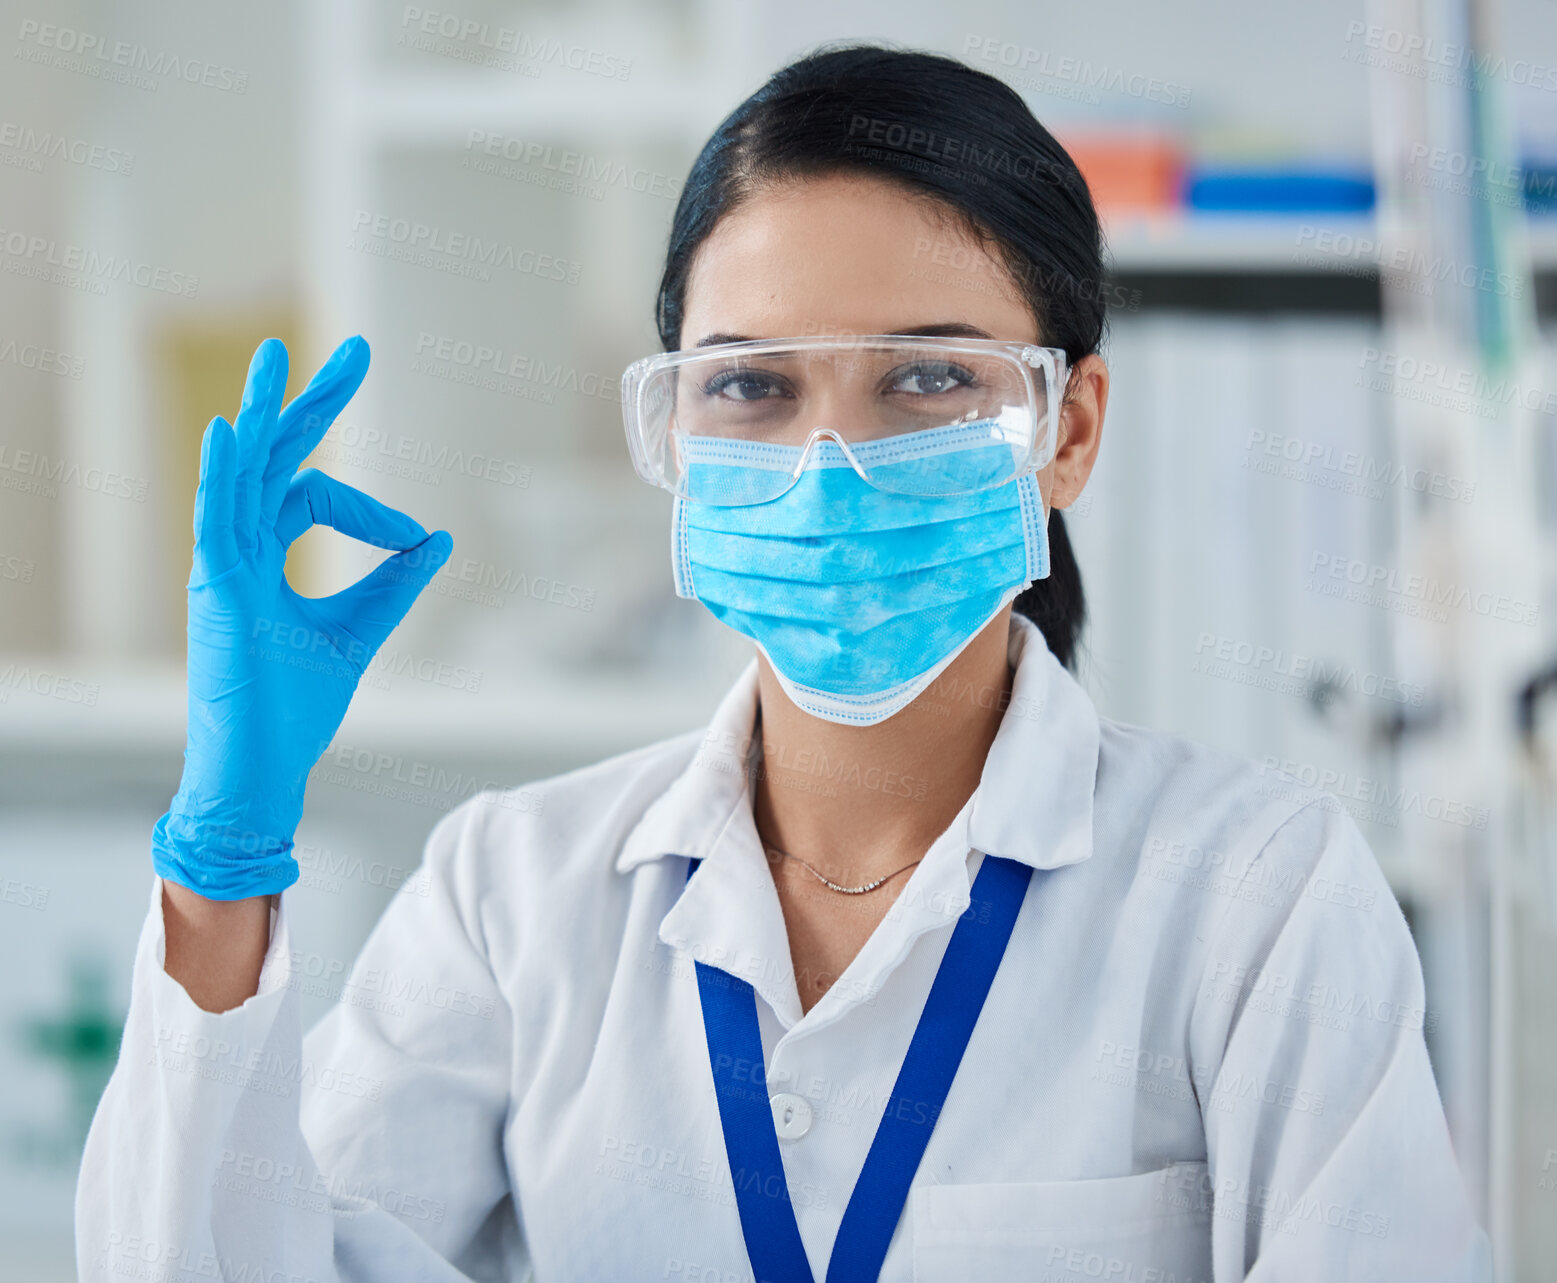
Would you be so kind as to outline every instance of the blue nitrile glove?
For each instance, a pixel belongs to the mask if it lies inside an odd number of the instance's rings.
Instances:
[[[368,344],[358,336],[343,343],[300,395],[282,408],[289,360],[283,343],[269,338],[255,352],[235,426],[217,416],[204,436],[194,522],[196,542],[188,591],[188,719],[184,769],[180,788],[152,835],[155,872],[213,900],[230,900],[281,891],[299,877],[292,849],[309,772],[333,738],[365,668],[452,550],[452,540],[316,469],[296,472],[359,386],[370,362]],[[315,522],[380,547],[402,550],[351,586],[327,598],[306,598],[290,589],[283,572],[287,548]]]

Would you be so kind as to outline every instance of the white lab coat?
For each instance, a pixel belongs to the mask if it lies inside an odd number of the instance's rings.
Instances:
[[[1488,1244],[1469,1207],[1424,1047],[1424,984],[1406,923],[1357,827],[1332,796],[1179,737],[1102,719],[1029,622],[1013,619],[1014,690],[974,795],[907,880],[894,907],[832,989],[802,1018],[780,908],[753,822],[742,755],[758,704],[754,663],[723,699],[709,727],[513,792],[472,797],[432,828],[422,873],[394,898],[351,971],[338,1006],[302,1038],[297,995],[330,979],[317,959],[292,949],[283,894],[257,995],[225,1014],[203,1013],[164,971],[160,884],[153,882],[121,1055],[87,1140],[78,1193],[77,1240],[80,1276],[333,1280],[751,1280],[724,1149],[691,957],[712,962],[755,985],[770,1093],[788,1093],[799,1134],[780,1141],[799,1230],[817,1280],[982,851],[1027,862],[1036,870],[1006,954],[917,1175],[880,1276],[884,1280],[1111,1280],[1115,1283],[1324,1283],[1487,1278]],[[822,789],[849,763],[785,762]],[[919,781],[883,776],[860,780],[914,804]],[[683,893],[688,855],[706,861]]]

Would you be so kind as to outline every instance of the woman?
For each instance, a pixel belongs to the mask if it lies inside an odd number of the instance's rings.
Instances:
[[[623,412],[639,473],[672,491],[675,586],[758,643],[758,655],[701,730],[518,791],[474,797],[433,827],[417,892],[396,897],[364,948],[337,1007],[301,1040],[284,891],[307,772],[335,732],[361,670],[449,552],[451,540],[300,464],[364,377],[367,349],[353,339],[284,410],[285,352],[261,346],[235,426],[216,419],[204,442],[190,598],[190,741],[183,784],[152,840],[156,873],[120,1061],[88,1138],[78,1201],[79,1269],[88,1279],[141,1268],[261,1278],[823,1279],[1415,1280],[1481,1277],[1487,1245],[1468,1207],[1424,1047],[1421,972],[1405,922],[1357,828],[1333,800],[1181,739],[1102,719],[1069,672],[1083,615],[1081,586],[1060,515],[1087,483],[1107,406],[1099,223],[1079,171],[1009,88],[950,59],[861,46],[819,53],[783,70],[723,122],[697,159],[675,217],[657,311],[665,354],[630,369]],[[286,545],[315,521],[399,552],[357,586],[322,602],[295,597],[280,574]]]

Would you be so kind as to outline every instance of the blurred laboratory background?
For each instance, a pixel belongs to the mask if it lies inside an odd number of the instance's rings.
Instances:
[[[1227,1],[652,0],[212,3],[0,0],[0,952],[0,1281],[73,1278],[71,1203],[83,1135],[114,1060],[151,879],[147,835],[179,782],[184,719],[183,628],[199,438],[212,415],[235,413],[250,352],[268,334],[289,343],[295,391],[340,339],[361,332],[373,347],[371,374],[312,462],[455,536],[454,556],[373,665],[310,785],[292,904],[309,1020],[324,1011],[371,924],[416,867],[430,825],[474,791],[553,774],[703,723],[750,650],[671,589],[667,495],[635,478],[622,438],[617,380],[627,362],[657,349],[652,308],[669,222],[691,158],[721,118],[781,64],[827,40],[869,39],[946,52],[1009,82],[1076,156],[1102,209],[1109,239],[1112,394],[1096,477],[1067,517],[1091,605],[1081,675],[1105,715],[1222,744],[1333,795],[1361,824],[1411,921],[1427,978],[1426,1035],[1458,1154],[1506,1281],[1557,1277],[1557,764],[1553,527],[1557,517],[1557,5],[1548,0],[1317,0],[1279,7]],[[374,564],[366,547],[317,529],[294,547],[288,575],[301,592],[334,592]]]

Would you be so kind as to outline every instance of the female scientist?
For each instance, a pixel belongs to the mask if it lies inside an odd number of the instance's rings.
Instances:
[[[1112,1280],[1116,1283],[1473,1279],[1487,1271],[1487,1243],[1469,1208],[1424,1046],[1424,985],[1407,925],[1358,829],[1331,796],[1177,737],[1103,719],[1070,673],[1084,605],[1062,518],[1094,466],[1107,399],[1100,224],[1076,165],[1008,87],[945,57],[857,46],[811,55],[778,73],[720,126],[696,160],[674,218],[656,312],[664,353],[633,364],[623,384],[627,437],[638,473],[671,492],[674,587],[756,642],[756,655],[704,728],[520,790],[478,794],[435,823],[420,874],[383,913],[330,1013],[303,1039],[286,895],[307,774],[335,733],[362,670],[451,550],[451,539],[302,464],[366,374],[367,346],[350,339],[288,406],[281,344],[259,347],[235,422],[214,419],[203,442],[189,602],[189,741],[181,788],[153,833],[154,878],[120,1058],[86,1143],[77,1208],[81,1276],[290,1280]],[[300,598],[284,582],[285,548],[315,522],[397,552],[356,585],[325,599]]]

